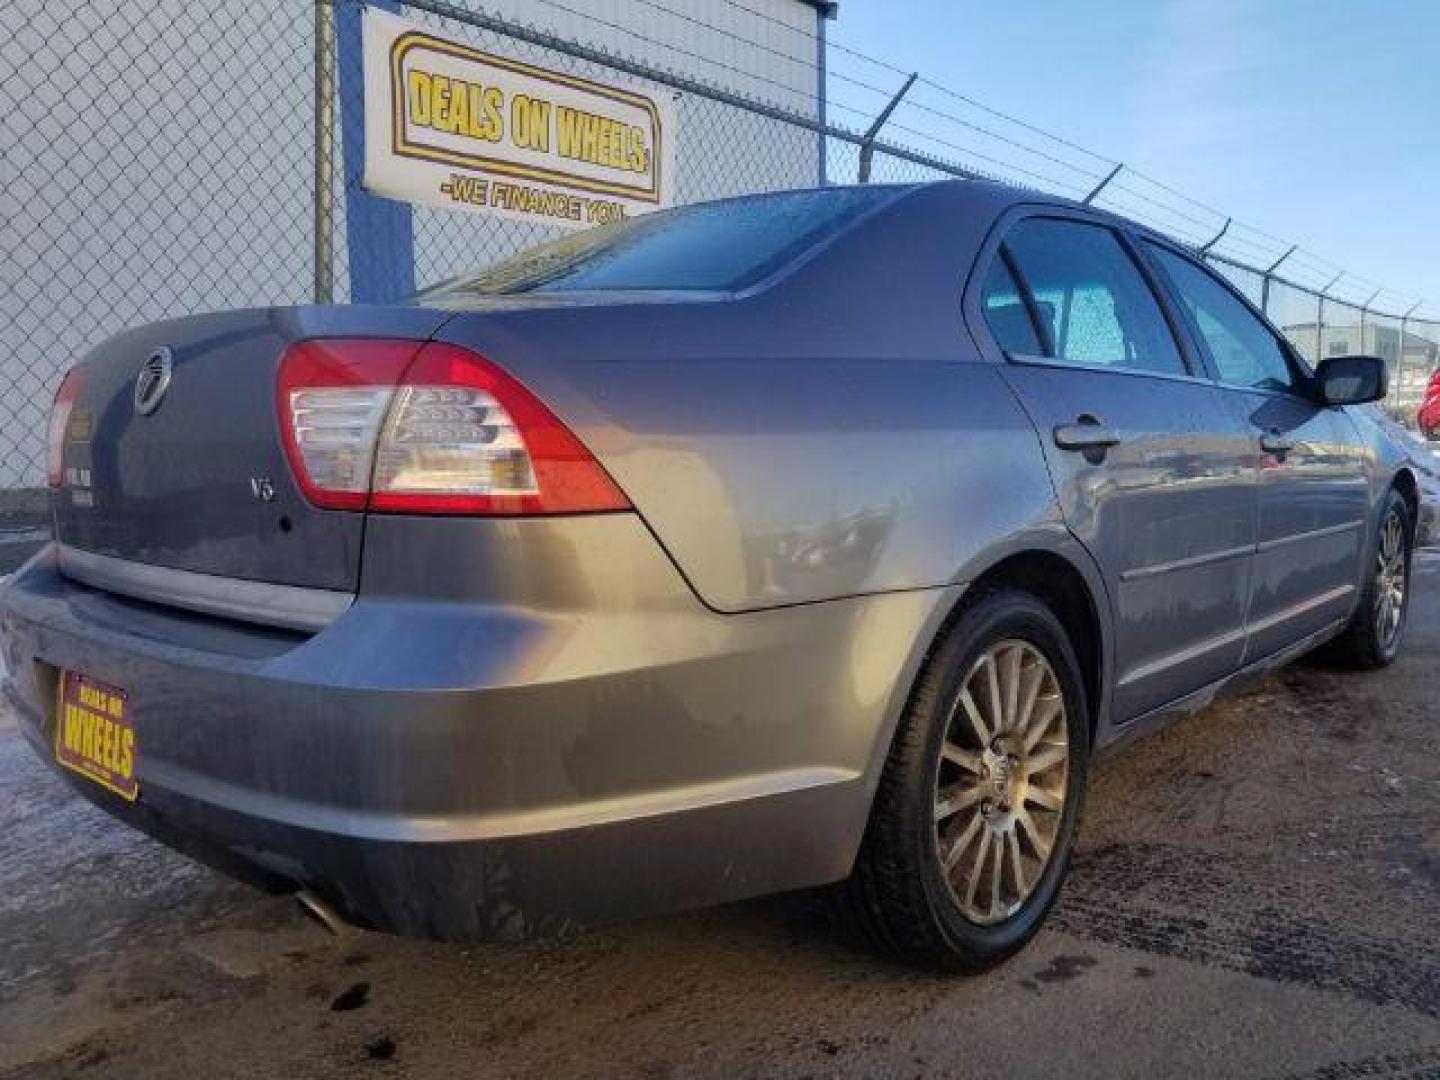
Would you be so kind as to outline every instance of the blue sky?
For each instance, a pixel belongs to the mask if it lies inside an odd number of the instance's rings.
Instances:
[[[1132,162],[1146,173],[1257,228],[1294,242],[1365,279],[1426,302],[1425,311],[1440,315],[1440,0],[1008,0],[842,0],[840,18],[829,27],[832,40],[882,58],[1112,158]],[[900,77],[840,55],[833,55],[832,68],[890,88]],[[831,98],[873,108],[873,98],[842,82],[832,81]],[[916,99],[945,106],[933,89]],[[835,120],[853,126],[854,116],[837,112]]]

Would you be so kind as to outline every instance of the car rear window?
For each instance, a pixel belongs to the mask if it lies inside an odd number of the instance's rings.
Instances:
[[[783,266],[867,210],[895,196],[897,189],[876,187],[789,192],[721,201],[662,211],[570,235],[520,253],[477,274],[448,283],[437,291],[500,294],[586,290],[678,290],[727,291],[746,287]]]

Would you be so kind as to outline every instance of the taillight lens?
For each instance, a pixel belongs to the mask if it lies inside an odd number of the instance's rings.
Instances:
[[[630,507],[623,494],[577,438],[521,384],[492,363],[458,346],[398,340],[310,340],[291,347],[282,360],[279,393],[282,431],[291,463],[309,500],[323,507],[412,513],[509,515],[611,511]]]
[[[419,343],[406,341],[329,339],[298,342],[289,348],[282,359],[279,380],[279,401],[282,435],[294,471],[307,498],[317,506],[338,509],[362,509],[366,506],[377,437],[395,388],[405,368],[419,350]]]
[[[51,487],[60,487],[64,481],[64,450],[71,418],[81,387],[80,370],[72,369],[66,374],[57,391],[49,418],[48,441],[47,480]]]

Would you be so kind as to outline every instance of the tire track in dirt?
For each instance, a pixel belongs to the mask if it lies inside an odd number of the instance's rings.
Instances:
[[[1432,1080],[1440,1076],[1440,1046],[1412,1051],[1391,1053],[1348,1061],[1336,1062],[1308,1072],[1286,1074],[1282,1080],[1358,1080],[1362,1078],[1379,1078],[1383,1080]]]
[[[1344,993],[1373,1004],[1402,1006],[1429,1016],[1440,1017],[1440,951],[1424,917],[1414,926],[1381,926],[1373,933],[1344,916],[1361,898],[1325,890],[1301,879],[1282,892],[1252,885],[1247,879],[1256,869],[1242,859],[1158,843],[1111,844],[1077,857],[1073,876],[1054,914],[1055,924],[1066,931],[1104,943],[1241,972],[1262,978]]]

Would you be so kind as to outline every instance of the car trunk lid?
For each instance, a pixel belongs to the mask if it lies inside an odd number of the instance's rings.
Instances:
[[[54,499],[56,536],[63,545],[93,554],[203,574],[296,586],[355,591],[359,573],[364,521],[362,512],[318,509],[307,501],[290,470],[279,431],[276,402],[277,370],[286,347],[297,340],[318,337],[390,337],[424,341],[448,319],[446,312],[412,307],[264,308],[203,315],[144,326],[103,342],[84,360],[64,448],[64,479]],[[137,400],[137,384],[155,381],[163,356],[168,358],[171,378],[152,406]]]

